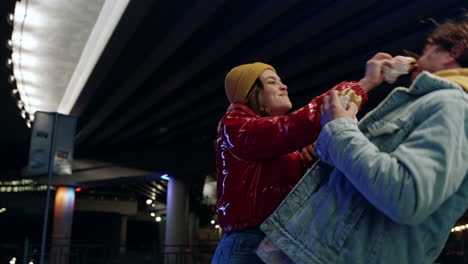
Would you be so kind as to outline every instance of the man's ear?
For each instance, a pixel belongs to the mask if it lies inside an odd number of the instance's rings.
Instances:
[[[449,53],[450,53],[450,54],[455,60],[459,58],[462,55],[464,51],[464,47],[460,45],[454,45],[451,49]]]

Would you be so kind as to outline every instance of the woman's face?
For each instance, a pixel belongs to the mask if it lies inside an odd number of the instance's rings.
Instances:
[[[263,87],[263,102],[269,109],[272,116],[284,115],[288,111],[292,108],[291,102],[288,96],[287,86],[282,83],[280,78],[274,71],[267,69],[258,77],[262,83]]]

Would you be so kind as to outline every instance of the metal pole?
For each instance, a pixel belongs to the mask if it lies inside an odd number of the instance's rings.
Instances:
[[[28,263],[29,255],[29,240],[26,236],[24,244],[23,264],[27,264]]]
[[[40,259],[40,264],[44,264],[44,258],[46,239],[48,220],[48,216],[50,200],[51,184],[52,180],[52,176],[53,168],[52,170],[53,162],[53,153],[55,142],[56,120],[57,114],[54,114],[53,123],[53,127],[51,135],[51,141],[49,157],[48,172],[48,177],[47,192],[45,205],[44,216],[44,222],[43,229],[41,246]]]

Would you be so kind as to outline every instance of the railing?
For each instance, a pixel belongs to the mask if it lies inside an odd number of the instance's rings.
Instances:
[[[44,264],[200,264],[209,263],[212,255],[216,247],[216,242],[197,245],[179,245],[155,247],[141,247],[137,248],[99,245],[98,244],[92,245],[73,245],[70,247],[59,247],[55,246],[52,251],[49,244],[46,248],[44,258]],[[24,245],[16,244],[0,244],[0,263],[9,263],[13,258],[17,258],[15,264],[28,264],[30,263],[39,264],[40,256],[40,245],[24,243]]]
[[[209,264],[217,244],[214,240],[213,242],[205,243],[196,246],[192,245],[163,246],[159,247],[155,246],[142,247],[134,248],[130,247],[108,246],[95,244],[77,245],[73,245],[67,249],[56,247],[54,257],[51,257],[51,249],[49,245],[46,249],[44,259],[44,264],[151,264]],[[36,244],[29,245],[29,243],[20,243],[0,244],[0,264],[7,264],[14,258],[16,258],[15,264],[28,264],[31,262],[35,264],[39,264],[40,254],[40,245]],[[468,257],[468,245],[464,239],[454,240],[449,241],[436,262],[442,264],[460,264],[467,263]]]

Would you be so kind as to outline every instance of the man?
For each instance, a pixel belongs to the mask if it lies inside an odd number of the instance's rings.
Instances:
[[[358,123],[354,119],[357,107],[351,103],[346,109],[341,105],[336,91],[325,99],[322,111],[322,130],[314,150],[322,161],[309,170],[283,202],[261,227],[270,239],[296,263],[433,263],[442,250],[452,227],[468,207],[468,67],[468,22],[449,22],[438,26],[427,39],[427,44],[418,62],[421,72],[416,78],[410,88],[396,88],[384,101]],[[358,83],[363,87],[374,87],[383,83],[382,66],[392,66],[392,56],[380,52],[367,63],[365,77]],[[259,255],[268,262],[268,245],[259,248]]]

